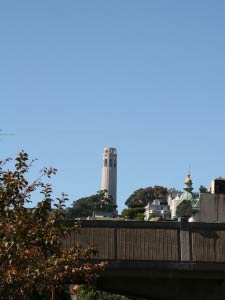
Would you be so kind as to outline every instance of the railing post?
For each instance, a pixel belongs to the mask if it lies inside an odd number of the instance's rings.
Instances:
[[[55,300],[55,289],[56,288],[52,287],[51,292],[51,300]]]
[[[117,229],[115,226],[114,231],[114,259],[117,260]]]
[[[191,247],[189,229],[189,225],[188,218],[186,217],[181,217],[180,220],[180,255],[181,261],[186,262],[192,261],[191,260]]]
[[[76,283],[75,285],[69,285],[69,289],[71,300],[78,300],[77,292],[79,287]]]

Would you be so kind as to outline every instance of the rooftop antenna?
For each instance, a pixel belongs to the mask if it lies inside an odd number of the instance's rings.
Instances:
[[[189,162],[188,173],[190,176],[191,165]]]

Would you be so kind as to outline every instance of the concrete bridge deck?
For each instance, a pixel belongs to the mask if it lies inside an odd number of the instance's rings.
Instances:
[[[78,242],[84,247],[91,243],[96,245],[99,252],[93,259],[101,261],[108,261],[109,263],[105,272],[103,272],[98,281],[98,288],[105,290],[135,296],[141,296],[147,299],[174,300],[178,299],[187,300],[220,300],[225,299],[225,223],[189,223],[184,220],[180,222],[152,222],[130,221],[90,221],[81,221],[80,234],[74,233],[68,239],[64,241],[64,246],[69,247]]]

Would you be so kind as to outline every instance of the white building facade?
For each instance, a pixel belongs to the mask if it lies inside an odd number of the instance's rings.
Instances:
[[[162,204],[161,203],[160,199],[156,199],[151,203],[149,202],[145,208],[144,216],[144,220],[147,221],[151,219],[151,216],[157,216],[163,219],[169,219],[170,217],[170,209],[168,205]]]

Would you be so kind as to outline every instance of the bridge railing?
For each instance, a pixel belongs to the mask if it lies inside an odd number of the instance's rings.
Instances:
[[[165,222],[123,221],[110,221],[86,220],[81,222],[81,227],[78,233],[73,231],[70,236],[63,241],[63,247],[67,248],[72,246],[75,243],[79,243],[83,248],[91,244],[95,244],[98,250],[98,254],[93,258],[101,260],[111,260],[146,261],[166,261],[177,262],[181,261],[190,262],[225,262],[225,223],[218,224],[214,223],[190,223],[185,220],[178,222],[169,221]]]

